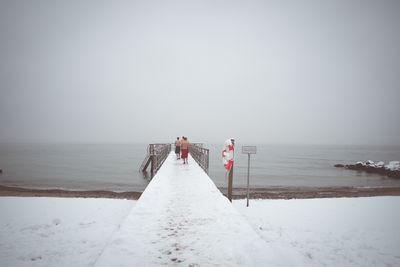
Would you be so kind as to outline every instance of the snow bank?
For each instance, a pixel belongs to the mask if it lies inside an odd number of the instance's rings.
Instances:
[[[387,165],[382,161],[375,163],[371,160],[368,160],[365,162],[358,161],[356,164],[361,165],[365,167],[379,168],[383,168],[390,171],[399,171],[400,169],[400,162],[398,161],[390,161]]]
[[[305,266],[329,266],[333,267],[342,266],[400,266],[400,236],[399,232],[400,220],[400,197],[375,197],[371,198],[310,199],[306,200],[250,200],[250,207],[245,208],[245,200],[234,201],[235,206],[248,220],[256,231],[269,245],[290,250],[294,249],[310,260]]]
[[[118,227],[124,217],[128,214],[135,202],[131,200],[93,199],[49,198],[36,198],[0,197],[0,266],[92,266],[94,262],[106,244],[111,235]]]
[[[394,171],[399,171],[400,169],[400,162],[398,161],[390,161],[388,165],[384,166],[388,169]]]
[[[234,200],[234,206],[238,212],[242,213],[258,235],[266,242],[267,246],[278,252],[278,262],[269,266],[276,266],[288,260],[293,260],[292,266],[355,266],[400,266],[400,235],[398,230],[400,223],[400,197],[374,197],[366,198],[316,199],[308,200],[250,200],[250,207],[245,208],[245,200]],[[92,266],[108,242],[124,242],[123,240],[110,238],[134,206],[135,201],[121,200],[87,199],[37,198],[16,198],[0,197],[0,266]],[[165,240],[181,242],[182,246],[187,246],[194,259],[200,255],[197,242],[205,238],[209,240],[209,250],[214,251],[208,255],[203,255],[204,259],[216,263],[215,254],[222,254],[224,247],[235,247],[243,240],[236,240],[229,244],[218,242],[217,236],[221,233],[210,233],[216,236],[215,240],[198,234],[193,242],[183,234],[200,233],[206,222],[198,221],[191,227],[181,225],[181,229],[169,230],[170,220],[165,220],[166,229],[159,229],[159,234],[144,232],[139,235],[130,235],[129,239],[138,240],[141,236],[149,238],[149,244],[138,244],[133,249],[142,250],[141,246],[149,246],[154,254],[154,265],[158,265],[159,258],[172,255],[172,246],[165,246]],[[169,263],[173,265],[189,266],[190,257],[186,263]],[[183,222],[190,217],[176,217],[175,220]],[[198,209],[200,213],[205,205],[199,204]],[[140,219],[131,218],[133,223],[139,223]],[[220,257],[236,257],[233,255],[220,255]],[[139,259],[130,266],[138,266]],[[220,216],[233,216],[227,212]],[[164,214],[177,212],[165,210]],[[181,209],[187,209],[182,202]],[[143,226],[144,230],[152,226]]]

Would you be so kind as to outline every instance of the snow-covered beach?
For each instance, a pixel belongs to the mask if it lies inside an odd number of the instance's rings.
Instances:
[[[1,221],[0,230],[0,266],[91,266],[105,245],[107,240],[116,229],[126,215],[134,205],[134,201],[124,200],[69,198],[26,197],[0,197],[0,206]]]
[[[400,266],[400,235],[398,229],[400,222],[400,197],[370,197],[368,198],[343,198],[296,200],[251,200],[249,208],[245,207],[245,200],[234,200],[233,205],[248,221],[253,228],[269,246],[295,256],[300,260],[298,266]],[[124,219],[135,206],[136,200],[94,199],[70,198],[0,197],[0,213],[2,218],[0,222],[0,266],[93,266],[100,254]],[[221,254],[225,247],[231,244],[221,244]]]
[[[27,197],[0,197],[0,266],[157,266],[161,265],[194,266],[258,266],[262,265],[281,266],[398,266],[400,262],[400,236],[397,229],[400,224],[400,196],[392,196],[349,198],[326,198],[279,200],[251,200],[250,207],[245,207],[245,200],[235,200],[231,205],[200,167],[190,157],[192,164],[182,165],[171,153],[161,168],[139,200],[92,198]]]
[[[239,200],[234,202],[235,207],[243,214],[257,232],[269,245],[300,252],[303,257],[310,258],[305,266],[400,266],[400,235],[398,229],[400,222],[400,197],[368,197],[366,198],[333,198],[300,200],[296,199],[290,200],[254,200],[250,202],[250,208],[245,208],[245,200]]]

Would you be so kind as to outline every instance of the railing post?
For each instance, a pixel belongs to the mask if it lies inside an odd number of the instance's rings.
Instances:
[[[189,149],[192,156],[195,160],[206,173],[208,174],[209,164],[209,150],[202,147],[202,144],[191,144]]]
[[[206,173],[208,174],[209,170],[209,150],[207,150],[206,165],[206,171],[207,169]]]
[[[154,145],[152,144],[150,144],[150,150],[151,166],[151,175],[153,178],[155,166],[155,160]]]

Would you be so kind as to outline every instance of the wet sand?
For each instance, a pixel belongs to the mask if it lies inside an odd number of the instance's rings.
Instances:
[[[81,191],[70,190],[50,189],[33,189],[17,187],[3,186],[0,185],[0,196],[8,196],[31,197],[62,197],[85,198],[104,198],[127,199],[137,199],[141,196],[141,192],[117,192],[101,190]]]
[[[250,191],[249,198],[254,199],[299,199],[322,198],[356,197],[388,196],[400,196],[400,187],[273,187],[269,188],[253,188],[248,191]],[[241,199],[246,198],[247,191],[246,188],[234,188],[232,195],[232,199]],[[228,189],[225,188],[220,188],[221,193],[222,191],[225,196]]]
[[[270,188],[254,188],[250,189],[250,198],[255,199],[298,199],[321,198],[355,197],[388,196],[400,196],[400,187],[272,187]],[[126,199],[132,199],[137,200],[141,196],[142,192],[117,192],[101,190],[82,191],[78,191],[54,189],[33,189],[17,187],[5,186],[0,186],[0,196],[38,197],[62,197],[85,198],[103,198]],[[233,199],[241,199],[246,198],[246,188],[233,188]],[[225,188],[218,188],[226,196],[227,189]]]

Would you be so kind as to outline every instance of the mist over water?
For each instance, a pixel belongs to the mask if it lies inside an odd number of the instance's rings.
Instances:
[[[277,186],[309,186],[313,187],[336,186],[383,186],[400,185],[400,181],[398,181],[374,174],[358,173],[354,171],[336,168],[333,166],[339,163],[346,164],[355,163],[358,161],[372,160],[376,162],[381,161],[387,162],[400,159],[400,146],[349,146],[327,145],[257,145],[257,154],[250,156],[250,184],[254,187]],[[248,158],[247,154],[241,154],[241,143],[236,146],[234,173],[235,175],[234,186],[243,187],[247,185],[247,170]],[[218,186],[226,186],[225,172],[221,169],[222,161],[219,153],[210,152],[211,160],[210,175]],[[210,145],[211,151],[218,151],[218,145]]]
[[[184,1],[180,0],[120,1],[95,0],[70,1],[38,0],[1,0],[0,5],[0,142],[107,143],[123,143],[172,142],[171,137],[184,135],[199,142],[217,143],[233,136],[244,142],[281,144],[400,144],[399,104],[400,40],[400,1],[384,0],[349,0],[345,1],[313,0]]]
[[[147,186],[148,180],[142,178],[138,171],[140,163],[143,159],[145,155],[147,145],[115,144],[24,144],[2,144],[0,147],[0,164],[3,169],[3,173],[0,177],[0,183],[6,185],[14,185],[38,188],[52,188],[82,190],[92,190],[141,191]]]
[[[146,154],[147,144],[0,144],[0,168],[4,169],[0,177],[0,184],[36,188],[52,188],[81,190],[144,191],[149,181],[138,170]],[[360,173],[350,170],[346,170],[333,167],[337,163],[353,163],[368,160],[387,162],[400,159],[400,146],[331,146],[309,145],[257,145],[257,154],[251,156],[250,183],[252,187],[291,186],[309,186],[313,187],[336,186],[400,186],[400,181],[374,174]],[[205,144],[204,147],[210,149],[210,166],[209,175],[216,185],[222,187],[226,186],[226,179],[221,157],[222,144]],[[235,156],[234,179],[234,187],[245,187],[247,179],[247,155],[240,154],[242,144],[237,144]],[[192,161],[188,164],[196,164]]]

